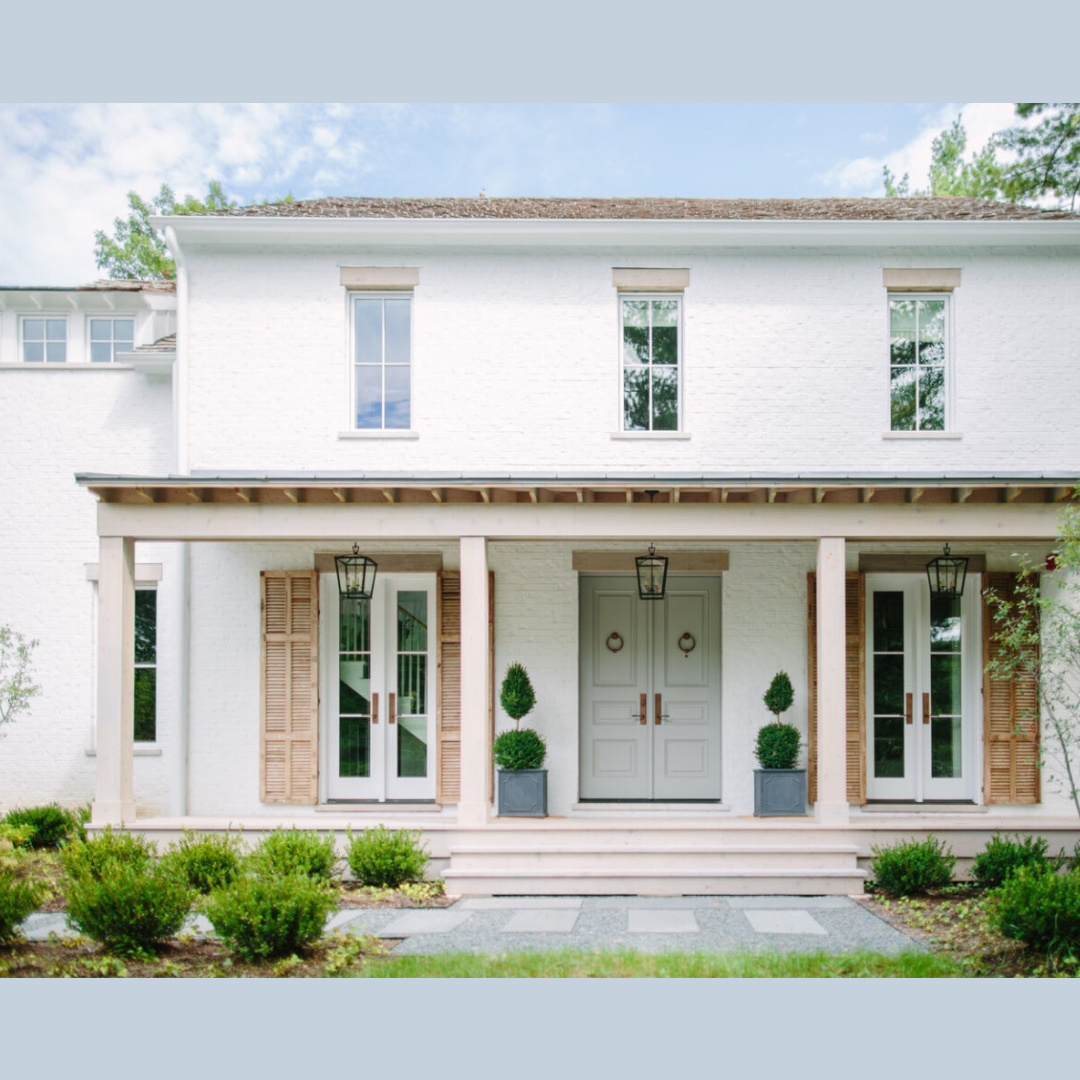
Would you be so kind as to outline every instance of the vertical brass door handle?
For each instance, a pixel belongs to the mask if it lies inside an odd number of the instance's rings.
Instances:
[[[640,693],[639,712],[639,724],[647,726],[647,693]]]
[[[387,723],[391,725],[395,724],[396,714],[396,694],[392,692],[389,695],[389,702]]]
[[[923,692],[922,697],[923,724],[930,724],[930,697],[929,692]]]
[[[654,713],[655,721],[655,725],[660,725],[662,721],[662,695],[659,693],[655,693],[655,709]]]
[[[913,693],[909,691],[906,695],[905,718],[906,724],[911,725],[913,722]]]
[[[371,721],[373,725],[377,725],[379,722],[379,710],[378,693],[376,692],[372,694],[372,717]]]

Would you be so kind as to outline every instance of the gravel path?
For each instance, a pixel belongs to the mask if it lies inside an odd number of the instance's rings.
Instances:
[[[464,898],[442,909],[343,909],[329,919],[328,930],[372,934],[399,941],[392,952],[403,955],[461,952],[497,954],[514,951],[568,949],[589,951],[627,949],[643,952],[680,951],[698,952],[771,950],[843,952],[865,950],[889,954],[924,949],[923,945],[878,918],[859,903],[845,897],[518,897]],[[51,933],[70,934],[64,914],[35,913],[21,927],[29,940],[46,940]],[[201,937],[213,932],[205,917],[195,915],[186,929]]]

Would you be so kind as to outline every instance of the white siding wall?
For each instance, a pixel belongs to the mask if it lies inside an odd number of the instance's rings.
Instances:
[[[191,250],[190,441],[192,468],[396,470],[637,469],[980,471],[1074,469],[1080,449],[1071,403],[1080,397],[1080,256],[1061,252],[921,255],[908,252],[731,254],[659,257],[632,251],[581,254],[313,253],[226,253]],[[618,304],[611,282],[612,265],[688,265],[692,282],[685,295],[685,424],[689,442],[612,441],[619,424]],[[963,285],[954,293],[955,440],[888,440],[887,313],[882,266],[961,266]],[[346,292],[338,283],[339,265],[418,265],[414,307],[414,441],[339,439],[350,423]]]

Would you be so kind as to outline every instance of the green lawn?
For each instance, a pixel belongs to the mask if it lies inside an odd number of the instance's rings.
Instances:
[[[828,954],[745,953],[723,954],[643,954],[630,951],[596,953],[564,952],[531,952],[484,955],[452,953],[431,956],[371,958],[357,977],[374,978],[882,978],[940,978],[963,977],[965,973],[955,961],[946,957],[913,952],[890,956],[872,953]]]

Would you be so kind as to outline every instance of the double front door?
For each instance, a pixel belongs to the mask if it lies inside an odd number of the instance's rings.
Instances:
[[[978,759],[979,665],[978,614],[979,578],[969,577],[963,598],[932,599],[925,575],[868,575],[866,582],[867,604],[867,794],[870,799],[912,801],[973,800]]]
[[[580,732],[581,798],[596,800],[719,800],[721,795],[720,754],[720,580],[716,577],[669,576],[665,600],[640,601],[634,576],[581,576]]]
[[[326,797],[331,800],[432,800],[435,795],[435,762],[434,758],[435,578],[429,574],[377,575],[371,600],[341,600],[335,575],[326,573],[320,578],[324,667],[322,701],[325,742]]]

